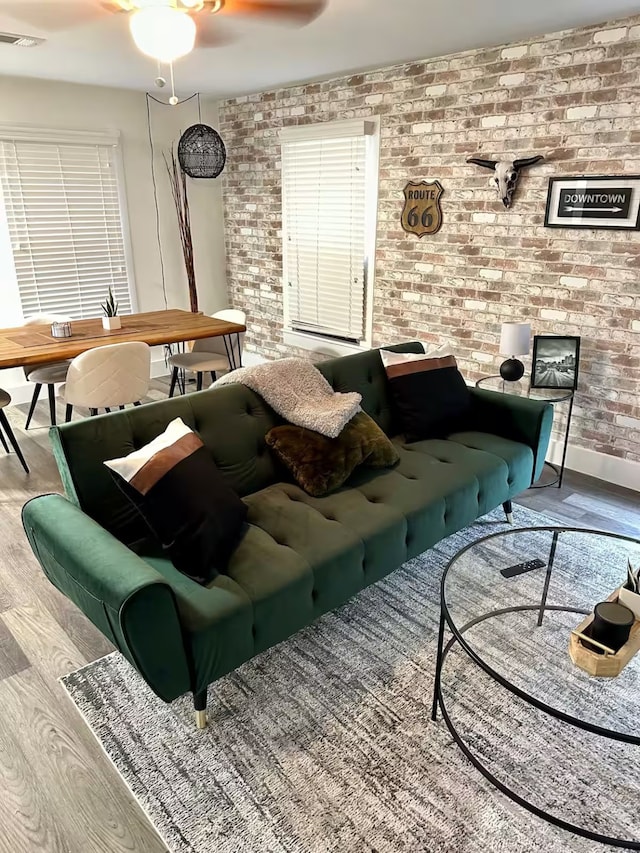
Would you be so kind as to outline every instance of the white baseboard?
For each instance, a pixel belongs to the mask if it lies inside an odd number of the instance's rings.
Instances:
[[[270,360],[262,356],[257,353],[251,352],[244,352],[242,356],[243,366],[252,366],[264,363]]]
[[[640,492],[640,463],[613,456],[570,444],[567,451],[566,468],[617,485]],[[562,459],[562,442],[557,440],[551,440],[547,458],[552,462],[559,465]]]
[[[3,390],[6,390],[10,395],[12,404],[18,405],[30,402],[34,392],[34,385],[31,383],[24,382],[18,385],[11,385],[7,384],[3,385]],[[41,399],[46,401],[46,389],[44,389],[40,396]]]
[[[165,363],[164,358],[161,357],[157,358],[152,358],[151,365],[151,378],[157,378],[171,375],[171,368]]]

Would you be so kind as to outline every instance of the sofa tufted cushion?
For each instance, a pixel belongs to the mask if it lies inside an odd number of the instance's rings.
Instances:
[[[215,579],[199,598],[167,561],[150,560],[173,586],[193,656],[198,683],[203,685],[235,668],[241,661],[279,642],[320,615],[340,605],[363,588],[387,575],[393,568],[428,549],[443,538],[469,524],[510,493],[510,481],[517,488],[531,476],[533,452],[518,443],[480,433],[460,433],[450,440],[428,440],[408,445],[400,438],[393,440],[401,460],[393,470],[358,469],[343,488],[326,497],[314,498],[292,483],[276,483],[247,497],[249,530],[231,558],[226,576]]]

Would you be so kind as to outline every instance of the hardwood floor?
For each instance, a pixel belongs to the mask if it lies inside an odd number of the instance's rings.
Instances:
[[[562,524],[591,527],[640,538],[640,493],[632,491],[570,470],[566,472],[562,488],[531,489],[516,498],[516,502],[552,517]]]
[[[27,405],[6,410],[32,472],[26,477],[14,453],[7,457],[0,447],[0,525],[3,546],[0,555],[0,853],[25,853],[38,850],[47,853],[119,853],[125,851],[160,853],[166,849],[66,695],[57,678],[113,650],[110,645],[81,613],[46,580],[34,558],[21,529],[20,510],[24,502],[34,495],[62,490],[56,467],[48,447],[47,426],[48,406],[41,404],[28,433],[22,431]],[[531,490],[517,498],[517,502],[544,513],[561,523],[593,526],[640,537],[640,495],[569,471],[563,489]],[[152,396],[157,399],[167,395],[168,382],[155,381]]]
[[[46,402],[39,406],[28,434],[22,429],[28,406],[10,407],[6,411],[32,473],[26,476],[14,454],[6,456],[0,446],[0,528],[3,542],[0,558],[0,853],[125,853],[163,853],[166,848],[58,682],[59,677],[113,651],[111,645],[76,608],[46,580],[32,554],[22,530],[20,508],[32,496],[61,489],[61,483],[47,442],[48,408]],[[167,396],[160,384],[156,397]]]

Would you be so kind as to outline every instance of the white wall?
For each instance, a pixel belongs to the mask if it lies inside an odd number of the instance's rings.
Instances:
[[[0,123],[80,130],[119,130],[121,140],[137,302],[140,311],[160,310],[165,307],[158,247],[145,96],[143,92],[11,77],[0,77]],[[168,307],[189,308],[189,300],[174,208],[162,153],[178,140],[183,130],[198,121],[196,99],[174,107],[151,104],[151,120],[159,203],[161,244],[163,250]],[[200,310],[210,313],[228,306],[226,283],[221,188],[219,180],[189,181],[194,250]],[[16,305],[10,282],[0,280],[0,327],[21,321],[15,314]],[[28,392],[18,371],[7,371],[0,377],[0,386],[6,387],[18,402]],[[217,104],[202,100],[202,120],[218,128]]]

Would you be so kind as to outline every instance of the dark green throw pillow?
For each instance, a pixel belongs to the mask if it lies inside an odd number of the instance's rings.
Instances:
[[[321,497],[342,486],[359,465],[380,468],[390,467],[397,463],[399,457],[395,448],[385,434],[365,412],[359,412],[345,427],[337,438],[332,439],[305,428],[293,425],[285,425],[272,428],[266,436],[266,441],[280,460],[291,472],[295,480],[305,492],[314,497]]]

